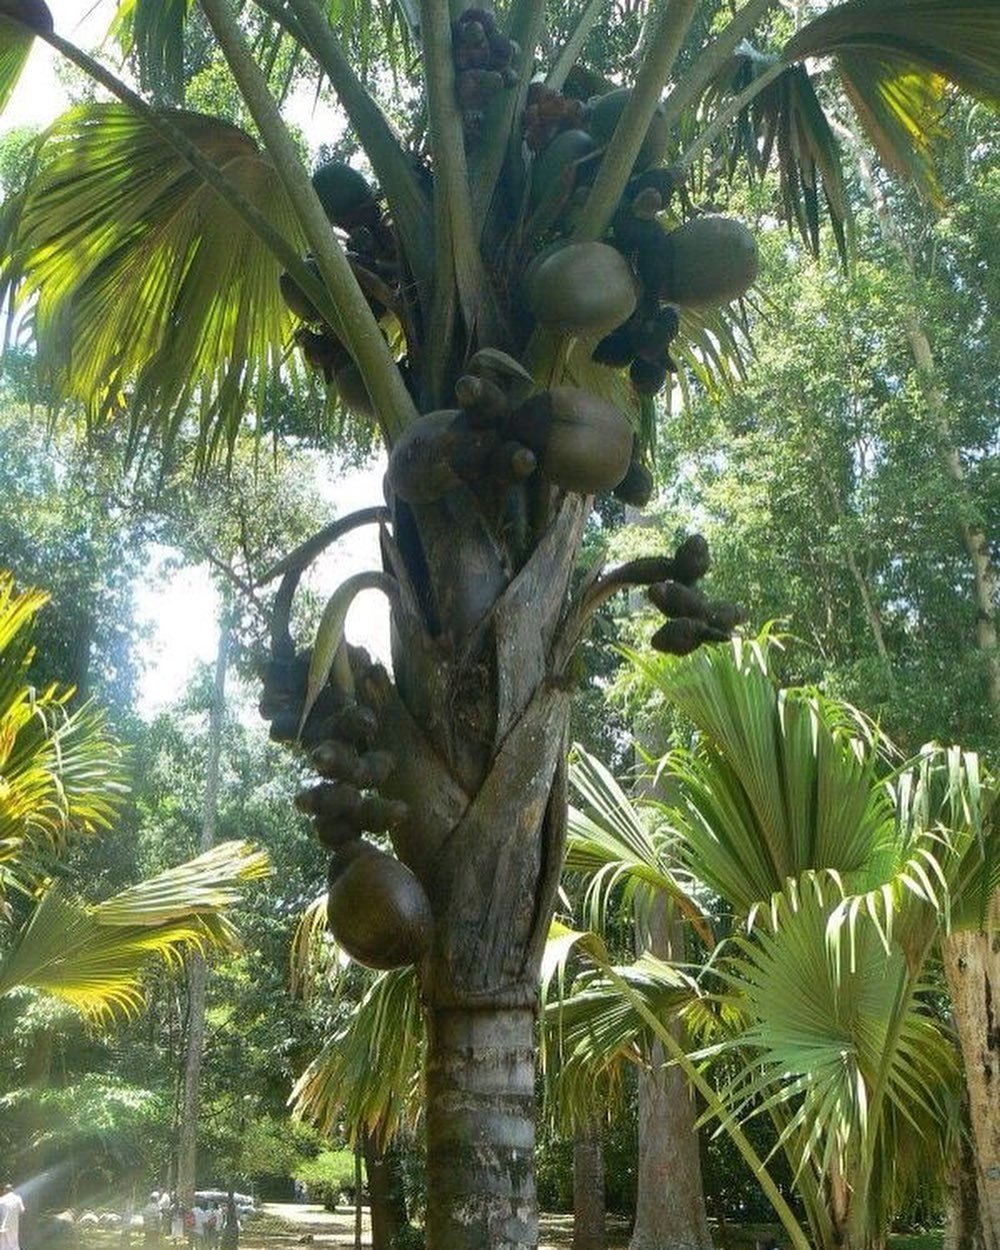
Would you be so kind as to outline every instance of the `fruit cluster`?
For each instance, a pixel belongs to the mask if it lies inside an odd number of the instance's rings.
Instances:
[[[375,969],[399,967],[418,961],[428,946],[432,928],[429,903],[417,879],[403,863],[365,840],[363,833],[388,833],[407,819],[410,810],[404,801],[385,797],[379,792],[396,765],[391,752],[373,749],[379,726],[374,710],[365,704],[345,698],[330,684],[322,692],[299,735],[299,718],[306,694],[310,657],[306,652],[288,659],[274,658],[265,667],[260,713],[271,722],[271,737],[282,742],[298,740],[310,750],[311,763],[322,780],[296,795],[296,806],[311,817],[320,843],[332,852],[328,878],[327,923],[336,940],[352,958]]]
[[[586,110],[582,101],[564,95],[536,81],[529,85],[522,125],[525,142],[533,153],[541,153],[561,132],[582,129]]]
[[[700,216],[669,232],[659,219],[676,186],[672,169],[661,166],[668,139],[666,119],[658,110],[651,121],[605,244],[567,245],[560,240],[546,246],[529,268],[527,283],[532,311],[541,323],[570,334],[604,333],[592,351],[594,360],[615,368],[628,368],[633,385],[639,395],[656,395],[675,368],[668,350],[680,327],[680,308],[705,309],[722,305],[744,293],[757,275],[757,249],[752,235],[739,221],[719,216]],[[591,99],[586,106],[538,84],[524,116],[525,143],[532,152],[529,199],[538,235],[553,227],[568,233],[577,196],[594,176],[600,154],[613,135],[630,97],[628,89],[617,89]],[[549,257],[559,248],[574,248],[574,263],[561,266],[559,283],[539,281],[540,271],[554,268]],[[633,299],[622,301],[619,294],[628,284],[621,264],[608,256],[611,249],[624,259],[636,293]],[[600,303],[606,315],[595,312]]]
[[[686,655],[704,643],[720,643],[728,641],[734,627],[744,620],[742,609],[731,601],[711,601],[695,586],[708,572],[710,565],[708,544],[702,535],[695,534],[684,540],[678,547],[667,568],[663,570],[668,576],[647,586],[647,597],[668,619],[654,634],[651,640],[653,648],[667,654]]]
[[[630,423],[614,406],[587,391],[565,385],[535,392],[532,378],[514,359],[499,351],[487,348],[474,355],[454,388],[458,407],[425,414],[405,430],[391,451],[386,481],[390,494],[412,504],[429,503],[464,483],[485,499],[511,483],[531,476],[538,469],[553,486],[588,495],[613,490],[626,475],[632,460],[634,438]]]
[[[332,225],[344,234],[347,258],[377,319],[394,306],[400,277],[400,264],[395,239],[375,194],[363,175],[342,161],[330,161],[316,170],[311,181]],[[303,322],[294,337],[308,366],[322,372],[327,385],[334,385],[344,405],[361,416],[371,416],[371,403],[351,354],[292,275],[284,271],[279,280],[280,290],[289,309]],[[318,283],[322,282],[317,262],[311,254],[304,258],[305,266]]]
[[[515,41],[498,29],[493,11],[485,8],[469,8],[460,14],[452,25],[452,42],[457,100],[462,113],[464,130],[468,140],[479,136],[484,118],[484,112],[490,100],[503,90],[517,84],[517,74],[514,64],[519,50]]]

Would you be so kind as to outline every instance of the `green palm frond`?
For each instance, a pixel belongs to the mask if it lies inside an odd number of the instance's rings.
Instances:
[[[134,58],[140,82],[156,99],[179,100],[183,97],[184,79],[185,26],[192,0],[119,0],[112,30],[123,51]]]
[[[60,851],[71,836],[108,828],[124,797],[122,749],[108,732],[104,714],[90,702],[71,712],[66,705],[73,691],[53,686],[38,692],[26,684],[26,671],[32,657],[31,630],[37,612],[47,600],[45,593],[30,589],[18,592],[10,575],[0,571],[0,894],[11,883],[26,889],[43,875],[45,858]]]
[[[635,904],[636,891],[659,893],[673,900],[709,946],[712,940],[703,912],[691,894],[691,885],[670,868],[668,831],[650,832],[648,812],[645,818],[601,762],[580,746],[575,746],[569,775],[571,786],[587,807],[585,812],[571,806],[569,812],[566,870],[584,875],[588,879],[585,900],[590,927],[600,931],[604,926],[606,913],[617,886],[623,885],[625,904]]]
[[[168,440],[191,409],[198,413],[202,459],[234,440],[244,414],[260,400],[266,378],[278,372],[293,325],[278,288],[279,261],[247,225],[158,133],[122,105],[89,104],[68,112],[40,140],[37,172],[26,192],[6,207],[0,237],[5,288],[14,288],[38,348],[39,362],[66,395],[83,401],[93,422],[127,409],[135,432],[149,422]],[[172,110],[166,115],[295,248],[299,248],[300,230],[275,168],[250,137],[227,123],[199,114]]]
[[[32,48],[34,40],[33,34],[21,24],[0,15],[0,112],[5,108],[18,82]]]
[[[686,869],[724,898],[744,917],[807,872],[827,872],[837,881],[848,878],[867,883],[894,857],[892,803],[877,783],[878,749],[873,741],[863,739],[864,723],[849,710],[810,689],[779,690],[768,675],[761,645],[738,642],[729,648],[705,649],[683,660],[632,655],[641,672],[692,720],[701,734],[693,750],[674,751],[664,763],[682,782],[683,803],[671,807],[669,817],[681,833],[676,854]]]
[[[402,1124],[414,1124],[422,1106],[421,1083],[425,1037],[416,978],[412,967],[379,973],[345,1022],[297,1081],[289,1100],[294,1114],[315,1124],[323,1133],[330,1132],[341,1116],[352,1140],[364,1129],[384,1140],[393,1136]]]
[[[745,42],[736,52],[707,93],[706,103],[722,108],[730,96],[742,94],[758,80],[767,81],[733,120],[730,162],[744,161],[752,174],[762,173],[776,156],[781,196],[787,221],[796,226],[804,242],[817,255],[819,250],[821,213],[823,201],[842,258],[846,258],[846,230],[851,211],[843,180],[841,151],[808,71],[801,65],[792,65],[773,77],[778,58],[762,54]]]
[[[956,746],[945,748],[931,743],[922,749],[916,761],[889,779],[886,790],[895,802],[899,860],[895,872],[873,889],[843,898],[828,918],[828,941],[836,958],[840,958],[845,932],[849,941],[851,963],[854,959],[857,923],[872,923],[886,948],[896,940],[913,966],[918,966],[942,931],[982,926],[990,899],[1000,884],[1000,860],[995,823],[997,791],[995,780],[982,774],[977,756]]]
[[[955,1051],[938,1023],[924,1007],[899,947],[886,953],[871,926],[859,933],[857,958],[851,970],[833,958],[826,942],[827,911],[817,900],[807,897],[776,930],[737,940],[739,954],[720,969],[732,993],[738,995],[748,1023],[742,1034],[722,1047],[753,1056],[719,1094],[732,1115],[742,1120],[783,1106],[781,1139],[794,1169],[812,1166],[822,1175],[828,1172],[836,1152],[849,1150],[861,1158],[879,1155],[878,1139],[901,1129],[931,1139],[949,1123],[957,1076]]]
[[[142,1005],[141,972],[151,959],[158,956],[168,964],[178,964],[189,950],[233,949],[238,945],[234,929],[221,911],[237,898],[241,885],[267,872],[267,857],[244,842],[229,842],[99,904],[86,904],[57,882],[46,889],[23,930],[0,965],[0,997],[17,987],[35,988],[65,1000],[84,1014],[98,1019],[135,1012]]]
[[[938,194],[931,158],[931,145],[942,133],[942,116],[949,82],[992,103],[1000,103],[1000,10],[993,0],[854,0],[835,6],[802,28],[783,50],[785,61],[834,55],[842,82],[864,127],[886,165],[913,180],[931,197]]]

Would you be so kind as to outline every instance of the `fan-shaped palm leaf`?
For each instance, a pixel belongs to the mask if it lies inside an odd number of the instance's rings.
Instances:
[[[152,957],[159,956],[169,964],[179,961],[189,949],[234,948],[237,944],[235,932],[221,911],[235,900],[242,885],[268,872],[267,856],[243,842],[229,842],[99,904],[86,904],[58,883],[47,888],[17,940],[0,965],[0,996],[22,986],[38,989],[64,999],[84,1013],[98,1018],[137,1010],[142,1001],[140,973]]]
[[[61,392],[84,401],[93,420],[126,405],[136,430],[145,419],[158,420],[168,436],[194,404],[200,413],[202,455],[207,456],[223,438],[231,442],[269,374],[276,372],[293,323],[278,289],[279,263],[268,247],[164,139],[145,122],[120,105],[85,105],[71,111],[42,138],[36,175],[24,195],[6,208],[3,225],[4,283],[18,286],[20,306],[27,311],[41,362],[57,380]],[[195,113],[169,112],[168,117],[286,239],[298,247],[299,229],[275,169],[249,136],[229,124]]]
[[[66,705],[73,691],[53,686],[38,693],[27,684],[26,671],[32,656],[30,633],[36,613],[47,600],[45,593],[30,589],[18,592],[10,575],[0,572],[0,893],[11,883],[26,888],[44,874],[46,857],[60,850],[72,834],[92,832],[109,825],[124,796],[121,748],[107,732],[104,716],[92,703],[70,712]]]
[[[992,102],[1000,101],[1000,11],[993,0],[854,0],[835,6],[802,28],[782,51],[786,61],[833,55],[844,87],[862,123],[886,165],[916,181],[927,194],[937,195],[930,155],[932,141],[941,134],[942,107],[949,82]]]
[[[730,1114],[740,1118],[777,1111],[781,1142],[795,1171],[810,1168],[815,1176],[844,1175],[859,1192],[875,1192],[891,1179],[885,1170],[900,1170],[893,1143],[898,1133],[920,1134],[928,1152],[940,1158],[956,1098],[958,1071],[954,1048],[920,998],[921,986],[897,945],[887,952],[871,925],[858,932],[855,964],[848,970],[832,953],[826,939],[827,909],[814,895],[806,894],[775,929],[735,940],[739,953],[720,966],[729,991],[737,997],[747,1025],[741,1034],[720,1047],[743,1055],[743,1068],[719,1093]],[[851,1217],[872,1228],[872,1213],[861,1209]],[[907,1183],[898,1174],[893,1183]]]
[[[680,879],[670,866],[669,834],[665,827],[654,833],[648,828],[648,812],[645,817],[631,802],[602,763],[579,746],[574,748],[569,783],[586,805],[585,812],[571,806],[569,813],[566,871],[582,873],[587,879],[586,902],[590,924],[597,931],[603,930],[609,901],[617,886],[624,886],[624,902],[632,903],[636,890],[654,891],[671,899],[694,925],[709,946],[712,942],[703,912],[691,894],[691,881]]]
[[[888,796],[876,784],[877,747],[860,739],[864,721],[810,689],[778,690],[766,672],[766,658],[760,646],[737,643],[731,648],[705,649],[689,659],[633,657],[639,668],[693,721],[702,735],[694,750],[674,752],[667,762],[683,783],[683,804],[671,810],[671,818],[683,835],[676,848],[680,862],[745,916],[806,872],[825,870],[836,877],[884,880],[885,860],[893,857],[893,808]]]

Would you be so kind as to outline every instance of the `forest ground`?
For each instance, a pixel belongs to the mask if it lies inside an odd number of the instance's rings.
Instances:
[[[309,1247],[313,1250],[353,1250],[355,1243],[355,1209],[345,1204],[331,1212],[318,1205],[287,1203],[264,1203],[260,1215],[246,1222],[240,1237],[240,1250],[296,1250],[300,1247]],[[782,1245],[781,1232],[776,1225],[727,1225],[725,1243],[727,1250],[752,1250],[775,1235]],[[572,1215],[542,1213],[539,1250],[569,1250],[572,1240]],[[889,1250],[940,1250],[942,1242],[941,1229],[921,1233],[889,1236]],[[120,1232],[101,1229],[89,1229],[80,1236],[77,1250],[122,1250]],[[629,1238],[628,1221],[610,1215],[608,1222],[608,1250],[626,1250]],[[370,1247],[371,1241],[367,1208],[362,1208],[362,1247]],[[140,1233],[130,1238],[130,1250],[144,1250]],[[182,1250],[182,1243],[164,1241],[161,1250]]]

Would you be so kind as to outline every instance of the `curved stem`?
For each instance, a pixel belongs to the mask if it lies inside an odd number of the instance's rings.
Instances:
[[[572,236],[576,242],[598,239],[607,227],[618,203],[660,99],[663,87],[672,69],[684,38],[698,6],[699,0],[667,0],[658,25],[628,101],[606,151],[595,181]]]
[[[440,403],[451,344],[456,296],[470,339],[479,319],[481,301],[486,289],[485,275],[474,227],[462,120],[456,98],[449,0],[420,0],[424,72],[431,153],[435,176],[434,201],[435,237],[435,286],[432,305],[428,355],[432,401]]]
[[[303,570],[329,545],[353,530],[365,525],[391,520],[389,509],[383,506],[374,506],[351,513],[331,522],[265,571],[258,580],[258,585],[264,585],[287,572]]]
[[[285,26],[294,34],[297,28],[304,35],[308,49],[329,79],[371,164],[380,188],[385,195],[409,265],[418,285],[418,292],[428,293],[433,278],[430,215],[430,206],[406,154],[379,107],[364,87],[347,58],[328,21],[314,0],[288,0],[295,15],[295,26]],[[284,21],[268,3],[265,7],[280,21]]]
[[[274,99],[227,0],[202,0],[202,6],[241,92],[281,176],[340,317],[334,326],[353,356],[377,413],[382,430],[389,443],[418,415],[384,337],[351,270],[344,251],[334,235]]]
[[[575,65],[590,34],[605,5],[605,0],[589,0],[574,29],[560,52],[554,65],[546,77],[545,85],[555,91],[561,90],[571,69]]]
[[[737,1148],[771,1203],[790,1239],[795,1250],[811,1250],[809,1241],[791,1209],[750,1142],[722,1103],[715,1091],[668,1028],[649,1007],[640,995],[609,965],[601,963],[601,970],[619,989],[650,1028],[701,1095]]]

